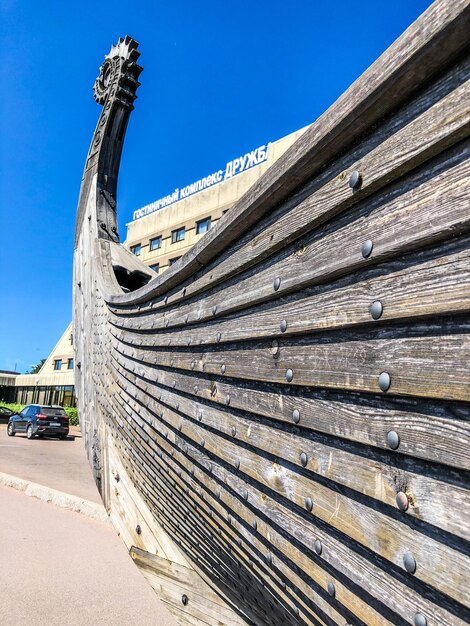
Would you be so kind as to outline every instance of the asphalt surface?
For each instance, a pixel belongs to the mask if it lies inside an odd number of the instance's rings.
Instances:
[[[96,625],[117,626],[177,626],[177,623],[133,563],[124,544],[118,536],[112,525],[31,497],[20,491],[0,484],[0,626],[92,626]],[[63,441],[49,439],[28,441],[24,436],[7,437],[5,425],[0,425],[0,471],[96,502],[101,502],[93,481],[81,437]]]
[[[101,498],[93,480],[82,439],[78,428],[71,428],[71,435],[64,441],[54,438],[49,438],[28,440],[25,434],[18,433],[13,437],[8,437],[6,433],[6,424],[0,424],[0,471],[14,476],[50,487],[94,502],[101,503]]]

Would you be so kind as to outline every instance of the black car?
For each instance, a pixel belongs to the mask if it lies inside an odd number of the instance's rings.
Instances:
[[[6,418],[8,419],[13,415],[13,411],[7,407],[3,406],[0,406],[0,418]]]
[[[59,437],[61,439],[65,439],[69,432],[69,419],[63,407],[48,405],[40,405],[32,404],[27,406],[18,413],[12,415],[9,419],[7,429],[7,434],[12,437],[18,432],[26,433],[27,439],[33,439],[36,435],[40,438],[46,435]]]

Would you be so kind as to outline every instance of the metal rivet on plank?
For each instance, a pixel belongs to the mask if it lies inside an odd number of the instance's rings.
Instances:
[[[221,332],[217,333],[216,337],[216,341],[219,342],[221,341],[221,333],[219,333]]]
[[[427,619],[424,615],[420,613],[416,613],[414,618],[414,622],[415,626],[427,626]]]
[[[383,372],[379,375],[378,382],[379,386],[382,391],[384,392],[388,390],[390,388],[391,384],[391,378],[389,373],[387,372]]]
[[[280,329],[282,333],[286,332],[287,328],[287,322],[286,320],[282,320],[280,323]]]
[[[292,369],[288,369],[285,374],[285,379],[286,377],[287,382],[291,382],[293,379],[293,371]]]
[[[369,310],[371,315],[374,320],[378,320],[382,315],[383,311],[383,306],[381,302],[379,301],[374,301],[371,305]]]
[[[296,424],[299,423],[300,419],[300,414],[299,410],[295,409],[292,414],[292,418],[293,420]]]
[[[237,470],[238,469],[240,468],[240,460],[238,459],[236,459],[234,464]]]
[[[395,431],[389,431],[387,434],[387,443],[390,448],[396,450],[399,446],[400,442],[400,438],[397,432]]]
[[[214,305],[211,310],[212,311],[212,315],[215,315],[217,310],[217,306],[215,305]]]
[[[363,242],[361,247],[361,251],[363,258],[368,258],[372,252],[373,248],[373,244],[372,240],[367,240]]]
[[[183,605],[186,606],[188,604],[189,600],[188,596],[185,594],[183,594],[181,600]]]
[[[231,433],[233,437],[236,435],[236,427],[234,424],[231,428]]]
[[[227,394],[225,400],[225,402],[228,406],[230,403],[230,396],[231,395]]]
[[[203,448],[205,445],[205,439],[203,438],[201,438],[200,443],[200,444]]]
[[[358,170],[354,170],[351,174],[349,179],[349,183],[348,183],[351,189],[356,189],[361,183],[362,178],[360,173]]]
[[[277,291],[279,288],[281,283],[281,279],[278,277],[277,277],[274,282],[273,285],[274,290]]]
[[[329,581],[327,585],[327,588],[328,594],[332,597],[336,596],[335,595],[335,586],[333,582],[331,581]]]
[[[311,498],[309,497],[308,496],[305,500],[305,506],[306,508],[309,512],[312,511],[313,507],[313,502]]]
[[[278,340],[274,339],[272,342],[271,347],[271,353],[273,356],[274,357],[278,356],[280,350],[279,348],[279,344]]]
[[[317,539],[314,543],[314,549],[317,555],[321,555],[322,551],[322,545],[321,541]]]
[[[221,373],[224,374],[226,370],[226,368],[225,364],[223,364],[220,369]]]
[[[135,529],[137,534],[140,535],[142,531],[140,525],[137,525]]]
[[[304,452],[302,452],[300,456],[300,461],[303,467],[305,467],[306,466],[308,462],[308,458],[306,453]]]
[[[407,572],[411,574],[415,573],[416,569],[416,563],[415,559],[411,553],[407,552],[404,556],[403,559],[403,563],[405,568]]]
[[[248,492],[245,488],[242,493],[243,498],[246,500],[248,499]]]
[[[401,511],[406,511],[409,507],[409,502],[408,498],[405,493],[401,491],[397,493],[396,498],[396,503],[398,507]]]
[[[252,527],[255,531],[257,528],[257,521],[255,520],[253,520],[251,526],[252,524]]]

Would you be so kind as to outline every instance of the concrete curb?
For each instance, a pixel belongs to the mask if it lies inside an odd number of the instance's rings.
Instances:
[[[0,484],[11,487],[23,492],[28,496],[36,498],[46,502],[50,502],[57,506],[76,512],[96,520],[109,523],[109,518],[103,505],[96,503],[32,482],[22,479],[0,472]]]

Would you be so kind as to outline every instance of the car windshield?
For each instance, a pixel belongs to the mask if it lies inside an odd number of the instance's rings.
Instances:
[[[41,407],[41,413],[47,416],[65,416],[66,414],[65,410],[62,408]]]

